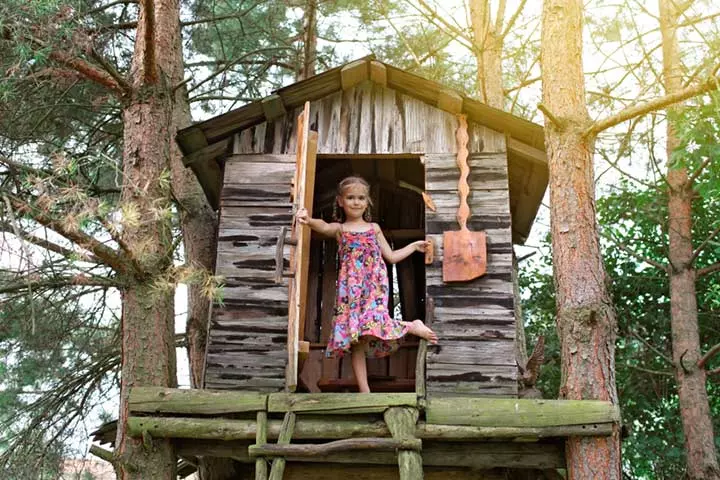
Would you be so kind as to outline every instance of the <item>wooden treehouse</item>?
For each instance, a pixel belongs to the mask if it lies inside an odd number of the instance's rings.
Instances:
[[[368,57],[280,89],[268,97],[181,131],[176,138],[219,218],[216,271],[225,281],[223,304],[214,304],[208,335],[203,390],[136,389],[131,392],[130,433],[173,438],[181,457],[190,460],[205,456],[232,458],[248,478],[305,478],[423,478],[505,478],[497,475],[537,473],[533,478],[553,478],[564,465],[564,437],[584,435],[608,435],[620,420],[617,408],[607,402],[518,399],[518,368],[516,359],[512,245],[526,240],[548,182],[543,127],[485,105],[437,84]],[[332,317],[337,276],[336,240],[312,236],[307,228],[293,225],[294,208],[305,205],[314,217],[331,218],[337,182],[350,174],[363,176],[371,185],[374,217],[395,249],[424,237],[434,241],[433,259],[415,255],[389,269],[391,311],[404,318],[429,321],[441,340],[435,346],[407,338],[393,356],[367,362],[371,394],[357,394],[349,359],[324,358]],[[444,233],[458,230],[460,163],[469,164],[468,230],[485,233],[485,274],[473,280],[449,283],[443,280]]]

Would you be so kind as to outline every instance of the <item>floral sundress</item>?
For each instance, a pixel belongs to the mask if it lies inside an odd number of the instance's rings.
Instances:
[[[333,329],[326,352],[327,357],[341,357],[351,350],[351,345],[359,341],[360,337],[366,337],[366,356],[375,358],[387,356],[398,348],[397,340],[408,334],[409,326],[391,317],[388,311],[388,303],[389,291],[387,269],[381,253],[374,228],[367,231],[360,232],[342,231],[339,240],[338,254],[340,267],[338,272],[337,291],[333,322]]]

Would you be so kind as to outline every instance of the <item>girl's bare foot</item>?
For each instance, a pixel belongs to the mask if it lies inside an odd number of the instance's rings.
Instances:
[[[424,339],[428,341],[433,344],[437,343],[438,338],[435,332],[427,326],[426,326],[421,320],[417,319],[409,323],[410,328],[409,333]]]

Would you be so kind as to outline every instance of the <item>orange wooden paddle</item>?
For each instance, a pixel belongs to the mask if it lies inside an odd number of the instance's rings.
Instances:
[[[486,236],[485,232],[471,232],[467,227],[467,220],[471,214],[467,199],[469,192],[468,177],[470,172],[467,160],[468,156],[467,141],[468,143],[467,120],[465,115],[458,115],[459,122],[456,137],[458,145],[457,164],[460,170],[460,176],[458,184],[458,194],[460,198],[460,203],[457,214],[457,219],[460,227],[460,231],[448,231],[443,233],[443,282],[459,282],[472,280],[485,274],[487,267],[487,257]]]

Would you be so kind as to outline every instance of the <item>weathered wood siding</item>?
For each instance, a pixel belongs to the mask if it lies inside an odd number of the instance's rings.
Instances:
[[[488,232],[488,275],[470,283],[451,285],[442,283],[442,231],[458,229],[455,216],[458,204],[455,130],[458,123],[455,116],[400,93],[366,82],[346,91],[335,93],[311,104],[311,128],[319,132],[318,151],[322,154],[378,154],[425,153],[426,189],[436,203],[437,212],[426,211],[426,232],[435,238],[437,249],[434,265],[427,267],[427,294],[435,298],[434,326],[441,339],[439,346],[430,348],[427,361],[428,392],[480,395],[517,395],[514,350],[513,290],[511,281],[512,251],[505,135],[472,123],[469,127],[471,217],[468,223],[470,230]],[[287,307],[287,287],[272,284],[274,248],[280,226],[290,224],[289,186],[294,168],[296,111],[279,118],[247,129],[236,135],[232,156],[226,160],[221,209],[217,273],[227,277],[225,307],[215,307],[209,338],[206,380],[207,388],[281,389],[283,385]]]
[[[470,191],[468,202],[471,212],[467,227],[472,231],[483,231],[487,232],[488,266],[486,275],[471,282],[455,283],[442,283],[443,232],[459,229],[455,216],[459,203],[457,188],[458,170],[454,154],[426,154],[426,189],[437,205],[437,212],[426,211],[426,234],[434,240],[436,247],[434,264],[426,267],[427,294],[435,300],[434,327],[441,340],[438,345],[429,347],[427,361],[427,390],[429,395],[442,392],[458,394],[515,396],[517,392],[516,380],[517,372],[514,349],[515,327],[512,279],[512,248],[506,154],[502,151],[478,152],[477,146],[468,159],[471,172],[469,179]],[[496,138],[478,144],[497,145]]]
[[[266,391],[276,391],[283,388],[285,379],[288,297],[287,284],[278,285],[274,283],[276,245],[280,228],[291,223],[290,185],[295,169],[295,155],[247,155],[231,157],[226,161],[221,203],[216,274],[225,277],[223,302],[213,306],[206,361],[205,388],[233,388]]]

